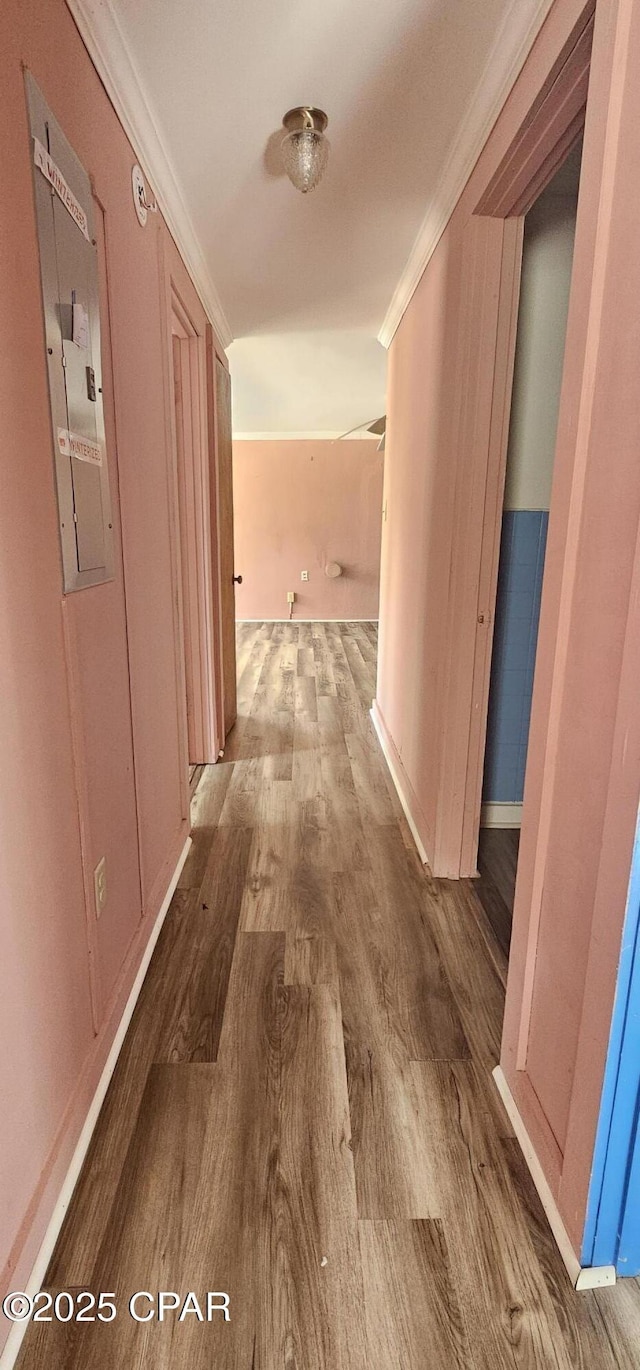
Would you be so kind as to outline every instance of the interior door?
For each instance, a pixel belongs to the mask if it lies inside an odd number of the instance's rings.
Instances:
[[[221,632],[224,724],[226,736],[235,722],[237,714],[236,673],[235,608],[233,508],[231,397],[230,373],[216,355],[215,367],[218,481],[219,548],[221,584]]]
[[[188,760],[190,765],[196,764],[205,758],[199,754],[194,689],[200,684],[198,671],[192,670],[192,659],[198,630],[197,619],[194,613],[194,598],[190,581],[190,567],[187,552],[190,536],[193,536],[193,454],[191,448],[193,437],[190,402],[191,377],[188,337],[174,316],[172,323],[173,371],[175,413],[179,527],[180,531],[184,653],[188,748]]]

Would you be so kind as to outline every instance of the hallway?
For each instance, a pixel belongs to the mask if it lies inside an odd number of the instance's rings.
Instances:
[[[574,1294],[489,1073],[498,1057],[504,994],[477,920],[472,882],[433,881],[419,863],[369,719],[374,688],[377,634],[375,624],[292,623],[238,625],[238,720],[221,764],[205,769],[193,802],[193,845],[165,922],[47,1278],[48,1289],[114,1291],[118,1315],[112,1324],[30,1326],[19,1361],[21,1370],[233,1367],[237,1370],[396,1370],[494,1370],[512,1366],[630,1370],[640,1362],[640,1289],[633,1279],[596,1293]],[[229,1293],[231,1319],[201,1324],[194,1314],[137,1324],[126,1307],[134,1290],[194,1292],[203,1307],[213,1289]]]

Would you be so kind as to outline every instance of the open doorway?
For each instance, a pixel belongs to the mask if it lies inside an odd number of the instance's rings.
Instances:
[[[509,427],[484,765],[477,890],[505,967],[509,953],[536,653],[572,267],[582,148],[581,141],[572,151],[525,216],[513,383]]]
[[[383,494],[384,456],[378,437],[298,437],[294,434],[270,439],[234,439],[235,538],[244,577],[237,599],[239,624],[283,620],[296,622],[373,623],[378,622]],[[253,630],[240,628],[240,635]]]

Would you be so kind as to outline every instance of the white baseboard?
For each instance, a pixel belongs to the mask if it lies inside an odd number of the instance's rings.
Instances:
[[[522,803],[506,803],[496,802],[483,804],[481,810],[480,826],[490,828],[521,828],[522,810]]]
[[[374,705],[370,711],[372,722],[391,775],[398,798],[403,810],[421,860],[423,864],[429,865],[429,860],[404,793],[402,783],[396,767],[395,761],[379,719],[374,700]]]
[[[80,1173],[117,1060],[142,987],[151,958],[193,839],[188,837],[179,858],[149,938],[137,973],[69,1166],[54,1209],[24,1292],[33,1297],[42,1286],[51,1257]],[[13,1370],[25,1333],[31,1321],[27,1321],[13,1324],[0,1358],[0,1370]]]
[[[575,1253],[555,1200],[501,1067],[497,1065],[492,1073],[494,1080],[517,1138],[532,1179],[541,1201],[560,1254],[573,1286],[579,1291],[613,1285],[616,1281],[615,1267],[611,1265],[588,1267],[583,1267]]]

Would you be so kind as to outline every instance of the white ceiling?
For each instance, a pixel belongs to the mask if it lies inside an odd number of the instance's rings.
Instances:
[[[229,350],[235,387],[234,429],[248,431],[317,431],[346,428],[384,410],[384,358],[376,339],[431,202],[446,175],[448,158],[488,65],[494,72],[502,38],[506,66],[514,60],[503,32],[517,10],[520,29],[546,7],[543,0],[311,0],[162,0],[76,0],[73,10],[111,11],[192,227],[236,343]],[[324,181],[306,197],[295,190],[284,175],[278,153],[281,119],[287,108],[302,103],[318,104],[328,112],[331,155]],[[316,348],[319,360],[315,377],[310,361]]]
[[[275,434],[289,433],[339,436],[358,424],[363,424],[382,416],[385,406],[386,352],[373,335],[346,330],[317,332],[286,332],[244,337],[233,342],[229,350],[233,375],[234,430],[236,435],[260,432]]]

